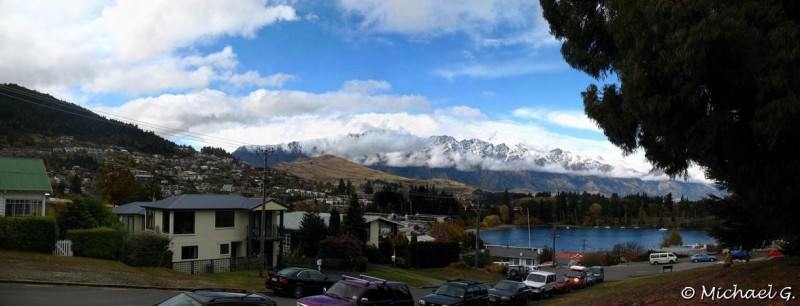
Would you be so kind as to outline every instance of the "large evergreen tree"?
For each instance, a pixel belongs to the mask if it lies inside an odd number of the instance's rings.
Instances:
[[[735,200],[757,208],[753,217],[740,231],[760,227],[770,233],[797,239],[800,234],[800,210],[795,207],[800,201],[800,159],[796,155],[795,143],[800,137],[800,35],[800,5],[793,1],[673,1],[541,0],[544,16],[550,24],[551,33],[563,41],[562,54],[570,65],[601,81],[611,74],[620,80],[603,86],[590,85],[582,95],[587,115],[597,122],[611,142],[630,154],[642,147],[647,159],[656,167],[673,176],[685,176],[689,166],[695,164],[705,168],[708,176],[736,195]]]
[[[316,212],[305,212],[301,221],[298,232],[299,248],[302,255],[312,257],[317,256],[319,242],[327,237],[328,228],[320,215]]]
[[[344,234],[351,235],[364,245],[367,240],[367,228],[366,221],[364,218],[364,209],[359,201],[355,190],[351,188],[350,191],[350,197],[348,207],[342,223],[342,230]]]
[[[328,231],[331,236],[336,236],[340,234],[341,230],[341,217],[336,207],[332,207],[330,211],[330,216],[328,224]]]

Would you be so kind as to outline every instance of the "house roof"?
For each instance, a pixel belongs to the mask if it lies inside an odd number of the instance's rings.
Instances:
[[[369,215],[365,215],[364,218],[367,224],[368,224],[377,220],[379,220],[395,224],[399,226],[404,226],[404,225],[400,223],[386,218],[381,216]]]
[[[142,202],[141,207],[169,210],[246,210],[261,209],[262,198],[249,198],[239,195],[201,194],[184,194],[153,202]],[[268,197],[266,210],[286,210],[286,208]]]
[[[52,188],[42,159],[7,157],[0,157],[0,190],[30,191],[47,192],[52,192]]]
[[[523,258],[527,259],[534,258],[538,258],[539,254],[535,248],[512,247],[510,246],[488,245],[487,246],[492,257],[515,258]]]
[[[117,206],[112,208],[112,213],[119,215],[145,215],[145,209],[140,205],[150,203],[148,202],[133,202],[123,205]]]
[[[302,219],[306,211],[294,211],[292,212],[288,212],[284,214],[284,225],[285,229],[290,230],[299,230]],[[384,218],[380,216],[369,215],[365,215],[364,218],[367,224],[379,220],[395,224],[402,227],[402,224],[392,220]],[[329,224],[330,214],[331,213],[323,212],[318,214],[324,221],[326,225]],[[344,215],[340,215],[340,217],[344,217]]]

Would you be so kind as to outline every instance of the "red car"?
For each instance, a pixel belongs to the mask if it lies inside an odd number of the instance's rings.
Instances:
[[[571,284],[568,280],[564,279],[560,280],[558,280],[555,285],[553,291],[556,293],[567,293],[571,292],[572,285]]]
[[[585,288],[587,285],[587,279],[585,271],[577,271],[573,270],[565,273],[565,280],[570,283],[571,287],[580,289],[581,288]]]

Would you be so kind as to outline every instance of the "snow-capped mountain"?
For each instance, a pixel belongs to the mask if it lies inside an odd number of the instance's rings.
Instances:
[[[434,136],[425,138],[379,130],[361,134],[355,134],[333,139],[320,139],[269,146],[276,150],[269,158],[270,165],[282,162],[291,162],[300,158],[311,158],[327,155],[333,155],[370,168],[406,177],[420,179],[445,178],[490,190],[512,189],[538,191],[582,191],[624,194],[642,192],[653,194],[664,194],[670,192],[683,195],[682,189],[692,189],[696,198],[718,192],[710,185],[671,181],[658,171],[639,171],[622,162],[610,162],[600,157],[595,158],[583,156],[557,148],[544,150],[521,144],[510,146],[502,143],[495,144],[479,139],[468,139],[458,140],[450,136]],[[237,149],[232,155],[255,165],[262,165],[263,157],[258,153],[266,146],[248,146]]]

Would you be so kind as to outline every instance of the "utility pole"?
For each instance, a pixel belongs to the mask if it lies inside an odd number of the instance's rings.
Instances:
[[[586,240],[584,237],[582,240],[582,250],[581,255],[584,255],[585,254],[586,244]]]
[[[264,157],[263,171],[262,184],[262,203],[261,207],[260,230],[260,251],[259,256],[261,256],[261,263],[259,273],[259,278],[264,276],[263,270],[266,264],[265,246],[266,226],[266,212],[265,208],[266,204],[266,186],[268,166],[268,155],[274,152],[274,149],[270,148],[266,148],[261,152]]]
[[[556,248],[556,236],[557,238],[556,231],[556,224],[557,223],[553,222],[552,242],[553,250],[553,256],[552,254],[553,260],[552,259],[553,265],[554,268],[556,265],[556,257],[557,253]]]
[[[528,235],[529,249],[532,245],[531,244],[531,235],[530,218],[529,209],[530,208],[526,207],[527,218],[528,228]]]
[[[482,209],[480,206],[481,198],[479,195],[477,207],[474,204],[472,205],[477,214],[476,225],[476,231],[475,252],[475,256],[474,254],[475,259],[474,263],[475,263],[474,267],[477,268],[479,263],[478,258],[479,245],[480,237],[480,217]],[[465,209],[467,209],[466,206]]]

